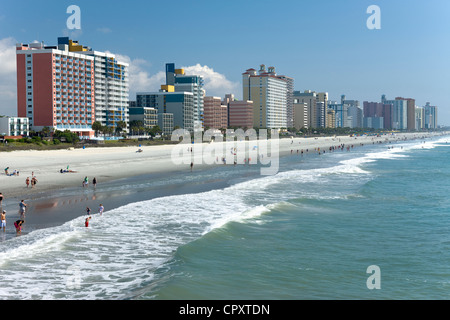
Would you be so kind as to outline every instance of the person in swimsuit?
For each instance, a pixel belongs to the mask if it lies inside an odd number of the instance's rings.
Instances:
[[[99,214],[102,215],[104,210],[104,208],[102,204],[100,204],[99,207]]]
[[[18,221],[14,222],[14,225],[16,229],[16,233],[19,234],[21,234],[22,228],[22,226],[24,222],[23,220],[16,220]]]
[[[5,232],[6,224],[6,212],[4,209],[0,217],[0,228],[3,228],[4,233]]]
[[[86,217],[85,223],[85,227],[89,227],[89,221],[91,218],[92,217],[88,217],[87,219]]]

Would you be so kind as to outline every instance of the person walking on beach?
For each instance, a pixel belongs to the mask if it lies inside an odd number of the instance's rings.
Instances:
[[[29,176],[28,178],[27,176],[26,181],[27,188],[29,188],[30,180]]]
[[[2,213],[1,212],[0,221],[0,228],[3,228],[3,232],[5,232],[6,222],[6,212],[4,209]]]
[[[26,207],[27,209],[27,205],[28,204],[24,203],[24,200],[20,200],[22,201],[19,204],[19,213],[22,219],[23,218],[25,217]]]
[[[94,189],[96,187],[97,181],[96,177],[94,177],[93,181],[92,181]]]
[[[88,187],[88,177],[86,176],[83,181],[83,187]]]
[[[99,207],[99,214],[102,215],[104,210],[104,208],[102,204],[100,204]]]
[[[0,207],[2,207],[2,203],[4,199],[4,197],[2,193],[0,193]]]

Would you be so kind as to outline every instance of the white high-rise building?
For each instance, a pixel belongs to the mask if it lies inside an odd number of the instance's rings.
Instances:
[[[104,126],[115,128],[118,122],[123,121],[128,125],[129,121],[129,85],[128,64],[123,62],[117,61],[114,54],[96,51],[86,47],[83,47],[76,42],[64,37],[57,40],[62,43],[66,41],[70,43],[71,51],[90,56],[94,58],[94,76],[95,98],[95,121],[99,122]]]
[[[129,118],[129,111],[128,107],[129,95],[128,64],[116,60],[115,55],[96,51],[83,52],[94,57],[94,72],[95,94],[96,107],[95,110],[95,119],[103,125],[115,128],[119,121],[124,121],[128,126]]]
[[[428,101],[424,107],[424,117],[425,115],[424,121],[424,125],[426,129],[435,129],[438,127],[437,116],[437,107],[435,106],[431,106],[429,101]]]

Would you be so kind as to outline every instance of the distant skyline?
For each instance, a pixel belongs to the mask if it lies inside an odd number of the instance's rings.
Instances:
[[[135,93],[141,91],[157,91],[165,79],[164,64],[174,62],[178,68],[184,67],[189,75],[196,73],[204,76],[206,95],[223,97],[232,92],[237,98],[242,99],[242,73],[249,68],[258,69],[260,64],[275,67],[277,74],[295,78],[294,91],[310,90],[329,93],[329,99],[339,101],[343,93],[350,100],[381,102],[382,93],[390,100],[397,97],[414,98],[417,106],[424,106],[427,102],[438,107],[438,125],[450,125],[450,106],[448,95],[450,84],[450,43],[447,39],[450,29],[450,2],[446,0],[416,1],[358,0],[335,1],[267,0],[229,0],[224,2],[199,0],[162,2],[158,1],[129,1],[125,2],[100,0],[92,1],[32,1],[8,2],[0,0],[0,115],[17,115],[16,88],[16,66],[15,43],[43,42],[47,45],[56,45],[58,37],[67,36],[83,45],[118,55],[118,59],[130,63],[130,100],[135,100]],[[71,4],[81,8],[81,30],[67,30],[66,21],[71,15],[65,12]],[[369,30],[365,24],[370,16],[366,11],[370,5],[379,5],[381,12],[381,30]]]

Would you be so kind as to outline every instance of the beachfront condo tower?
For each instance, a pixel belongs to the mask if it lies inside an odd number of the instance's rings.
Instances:
[[[287,127],[287,110],[288,88],[288,77],[276,75],[274,67],[269,67],[267,71],[265,65],[261,65],[258,72],[254,69],[249,69],[242,74],[243,78],[243,99],[249,101],[253,101],[253,127],[258,128],[278,129]]]
[[[128,64],[117,60],[114,54],[97,51],[82,46],[66,37],[58,38],[58,45],[69,45],[69,51],[80,53],[90,56],[94,58],[94,75],[95,97],[95,121],[100,122],[102,126],[106,126],[115,129],[119,122],[125,122],[128,130],[129,116],[129,87]]]
[[[223,98],[222,104],[227,106],[228,116],[228,126],[231,128],[240,128],[245,130],[253,128],[253,101],[244,100],[240,101],[235,99],[233,94],[226,94],[224,100]]]
[[[431,106],[429,101],[428,101],[424,107],[424,114],[425,118],[424,119],[424,123],[425,129],[435,129],[438,127],[437,114],[437,107],[435,106]]]
[[[140,108],[152,108],[157,110],[158,124],[164,135],[171,135],[174,129],[178,128],[187,130],[193,133],[194,129],[194,98],[192,92],[174,92],[173,86],[162,85],[160,92],[140,92],[136,93],[136,105]]]
[[[16,44],[17,82],[17,105],[18,117],[28,117],[30,129],[39,131],[46,127],[63,131],[68,130],[75,132],[80,136],[85,137],[93,136],[92,125],[95,120],[94,58],[81,53],[70,52],[69,45],[46,46],[42,43],[20,44]]]
[[[204,99],[204,128],[215,129],[224,129],[228,128],[228,106],[221,101],[223,100],[219,97],[207,96]]]
[[[191,92],[193,96],[193,101],[194,107],[193,111],[194,131],[203,131],[204,125],[204,98],[205,94],[203,77],[199,75],[187,75],[184,69],[175,69],[175,63],[166,63],[166,86],[173,86],[174,92]]]
[[[58,46],[47,46],[43,43],[17,44],[16,48],[17,66],[17,108],[19,117],[28,117],[31,130],[39,131],[46,127],[56,130],[69,130],[84,138],[93,137],[92,124],[97,120],[103,125],[115,128],[120,120],[128,124],[128,65],[116,60],[114,55],[91,50],[66,37],[58,38]]]

